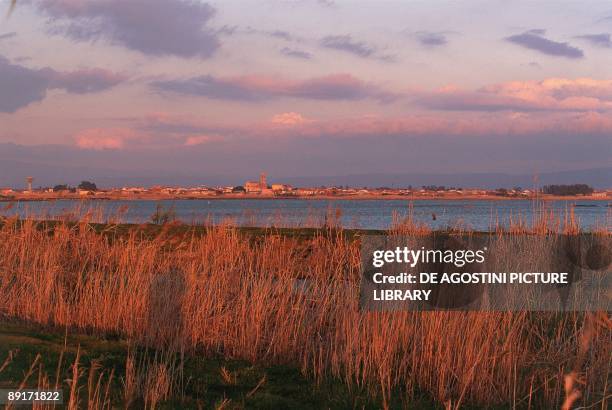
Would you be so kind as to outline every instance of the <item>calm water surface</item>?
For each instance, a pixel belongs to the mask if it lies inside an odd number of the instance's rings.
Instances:
[[[56,218],[67,214],[80,215],[91,213],[93,221],[100,222],[114,220],[131,223],[141,223],[150,221],[158,206],[164,209],[172,209],[178,219],[186,223],[219,223],[225,220],[244,226],[321,226],[325,221],[337,218],[343,226],[348,228],[381,229],[389,228],[395,220],[411,215],[417,221],[429,224],[433,229],[459,225],[476,230],[488,230],[497,223],[507,225],[511,219],[516,220],[521,218],[531,224],[534,213],[534,203],[529,200],[379,200],[321,200],[291,199],[225,200],[221,199],[209,200],[128,201],[93,200],[89,201],[68,200],[29,202],[0,203],[0,213],[7,216],[16,214],[41,218]],[[610,229],[612,209],[608,201],[548,201],[545,206],[562,219],[572,207],[582,227],[606,226]]]

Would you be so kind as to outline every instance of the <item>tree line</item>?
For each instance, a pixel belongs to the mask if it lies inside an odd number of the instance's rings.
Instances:
[[[72,192],[76,192],[77,189],[81,190],[90,191],[97,191],[97,187],[95,183],[88,181],[82,181],[76,188],[72,187],[67,184],[62,184],[56,185],[53,187],[53,191],[56,192],[67,191]]]
[[[557,195],[561,196],[582,195],[589,195],[593,193],[594,189],[590,186],[586,184],[571,184],[569,185],[546,185],[542,187],[542,192],[546,194]]]

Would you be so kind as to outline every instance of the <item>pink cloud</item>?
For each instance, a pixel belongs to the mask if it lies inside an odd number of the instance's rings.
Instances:
[[[74,138],[77,146],[82,149],[105,150],[116,150],[124,148],[127,140],[135,137],[137,135],[133,130],[124,128],[106,129],[94,128],[96,129],[89,129],[79,132]]]
[[[240,123],[220,117],[213,121],[193,115],[180,115],[165,113],[155,113],[134,121],[134,130],[159,146],[177,145],[194,146],[222,139],[226,141],[261,138],[328,137],[333,138],[442,135],[463,137],[482,136],[489,137],[564,133],[579,135],[586,133],[608,135],[612,132],[612,81],[589,79],[557,79],[553,78],[540,81],[515,81],[490,85],[471,91],[448,86],[433,92],[420,92],[421,99],[416,101],[427,106],[417,109],[406,104],[405,113],[392,116],[376,115],[358,115],[321,120],[310,119],[295,111],[281,112],[269,118],[253,123]],[[96,130],[79,136],[78,145],[85,148],[110,149],[121,149],[133,135],[124,131],[112,132]],[[240,80],[254,89],[275,89],[280,93],[291,84],[281,80],[275,82],[269,77],[244,77]]]
[[[214,99],[245,101],[255,102],[286,97],[293,98],[319,100],[360,100],[371,99],[383,102],[389,102],[398,98],[397,94],[384,90],[376,85],[365,82],[349,74],[341,73],[301,80],[289,80],[278,76],[268,75],[253,75],[234,77],[218,77],[210,75],[206,75],[184,79],[153,82],[152,86],[160,91],[193,96],[199,96]]]
[[[608,134],[612,132],[612,117],[599,111],[527,111],[500,110],[483,112],[414,112],[395,116],[363,115],[325,120],[307,119],[297,112],[278,113],[269,120],[243,125],[232,123],[212,123],[207,120],[180,116],[162,116],[163,120],[156,124],[155,133],[178,137],[187,134],[188,138],[180,137],[181,144],[192,146],[210,142],[213,135],[216,139],[267,138],[350,138],[354,137],[379,138],[387,136],[429,136],[444,135],[462,137],[484,136],[493,138],[497,136],[526,136],[546,133],[551,134],[561,132],[579,135],[584,133],[597,134]],[[579,102],[572,100],[572,106],[580,105],[585,108],[590,102],[583,100]],[[174,138],[166,138],[167,144]]]
[[[200,145],[214,141],[220,139],[216,136],[203,135],[199,135],[197,136],[193,136],[187,137],[184,143],[185,146],[195,146]]]
[[[364,137],[378,138],[388,136],[426,136],[445,135],[461,137],[470,137],[479,136],[492,137],[509,135],[523,136],[547,133],[551,134],[559,132],[577,134],[609,134],[612,130],[612,117],[598,112],[512,112],[498,111],[500,112],[444,113],[410,114],[394,117],[372,116],[361,116],[323,121],[311,121],[290,127],[279,127],[263,123],[249,127],[249,135],[253,137],[326,137],[341,138]]]
[[[486,86],[476,90],[462,90],[453,86],[445,87],[435,92],[424,92],[416,101],[428,109],[451,111],[480,111],[484,112],[507,111],[604,111],[612,109],[612,80],[598,80],[586,78],[574,79],[552,78],[539,81],[514,81]]]
[[[295,125],[303,124],[309,121],[300,114],[295,112],[288,112],[284,113],[278,114],[272,117],[271,121],[273,124],[286,125],[292,126]]]

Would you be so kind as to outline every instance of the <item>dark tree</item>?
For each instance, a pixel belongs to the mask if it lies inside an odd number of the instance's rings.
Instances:
[[[82,181],[78,186],[78,187],[80,190],[92,191],[97,191],[97,187],[95,183],[88,181]]]
[[[505,188],[498,188],[495,192],[496,195],[501,196],[507,196],[508,194],[508,190]]]
[[[56,185],[53,187],[53,191],[55,192],[68,191],[69,189],[68,185],[64,184],[59,184],[61,185]]]
[[[542,192],[546,194],[557,195],[561,196],[582,195],[589,195],[595,192],[593,188],[586,184],[574,184],[570,185],[547,185],[542,188]]]

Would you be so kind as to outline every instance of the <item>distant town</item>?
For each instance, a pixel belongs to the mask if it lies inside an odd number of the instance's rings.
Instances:
[[[266,173],[261,173],[258,180],[245,181],[244,185],[230,186],[208,186],[204,185],[195,187],[165,186],[155,186],[147,187],[129,186],[117,188],[99,188],[93,181],[83,181],[74,187],[62,183],[51,187],[34,187],[35,177],[26,177],[22,188],[0,187],[0,200],[8,201],[15,200],[91,199],[138,199],[142,200],[183,199],[237,199],[308,198],[387,199],[530,199],[538,198],[565,199],[577,197],[587,199],[612,199],[612,189],[604,190],[596,190],[585,184],[555,185],[545,185],[539,188],[528,188],[518,187],[510,188],[486,189],[438,186],[434,185],[415,187],[409,185],[401,188],[391,187],[361,187],[339,186],[297,187],[278,182],[269,184]]]

